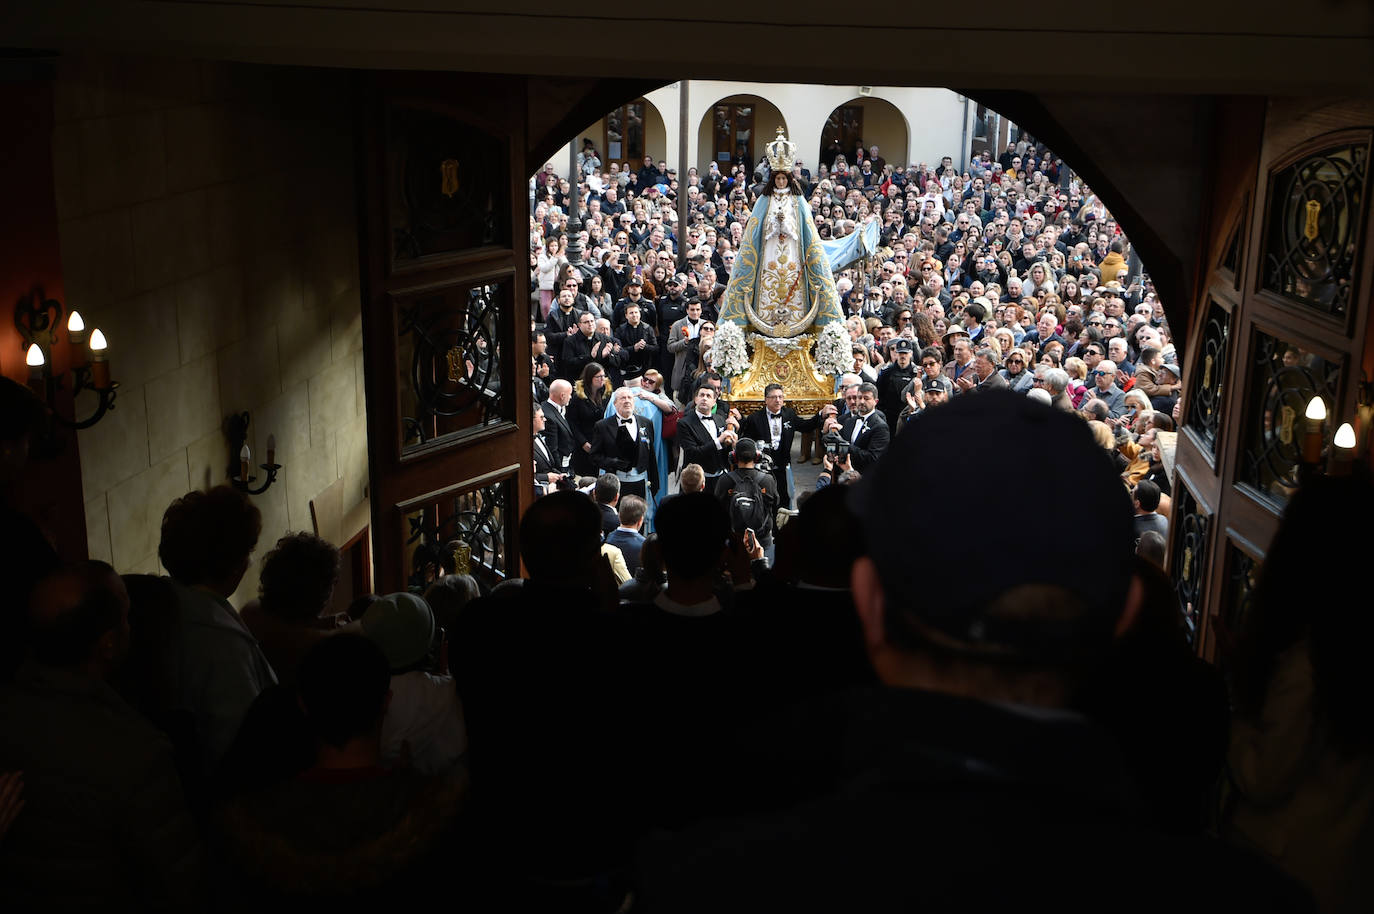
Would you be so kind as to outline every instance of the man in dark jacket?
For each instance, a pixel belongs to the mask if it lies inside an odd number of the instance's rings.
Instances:
[[[1206,838],[1180,839],[1154,832],[1142,817],[1135,791],[1114,740],[1071,706],[1094,665],[1109,658],[1115,632],[1130,625],[1140,608],[1141,589],[1133,584],[1131,509],[1120,480],[1081,421],[1007,392],[955,399],[922,419],[920,434],[904,434],[854,492],[856,514],[868,520],[867,553],[855,559],[849,580],[865,646],[880,685],[819,701],[777,727],[757,726],[740,752],[732,752],[729,785],[761,812],[703,824],[650,842],[641,853],[639,901],[653,911],[1002,910],[1031,903],[1074,912],[1117,910],[1158,910],[1186,891],[1191,905],[1290,911],[1311,909],[1299,890],[1255,859]],[[995,513],[1001,494],[996,488],[949,485],[948,468],[959,464],[972,479],[996,472],[1005,439],[1021,443],[1039,483],[1080,496],[1051,505],[1037,518],[1049,529],[1084,525],[1095,532],[1093,563],[1065,564],[1052,537],[1029,546],[1018,563],[984,564],[976,575],[956,575],[912,559],[913,518]],[[1184,873],[1168,864],[1181,856],[1198,864]]]
[[[17,671],[15,684],[0,687],[0,772],[23,771],[23,806],[7,834],[0,836],[0,876],[6,910],[190,910],[202,908],[198,845],[169,743],[106,683],[129,649],[128,595],[120,578],[104,563],[90,562],[48,575],[32,589],[27,620],[30,655]]]
[[[893,362],[887,366],[879,373],[876,384],[879,392],[878,407],[886,419],[890,428],[896,427],[898,417],[903,407],[902,394],[906,387],[915,377],[918,371],[913,362],[914,347],[911,341],[904,338],[895,339],[890,348],[893,355]]]

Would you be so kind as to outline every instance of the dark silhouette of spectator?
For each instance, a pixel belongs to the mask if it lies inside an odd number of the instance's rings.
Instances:
[[[801,719],[789,742],[774,740],[773,751],[809,773],[808,793],[796,804],[723,821],[710,821],[646,844],[642,857],[641,903],[655,911],[999,909],[1033,903],[1061,910],[1153,909],[1174,903],[1185,890],[1192,905],[1302,910],[1302,893],[1258,861],[1211,840],[1162,837],[1142,819],[1129,774],[1111,737],[1073,710],[1071,701],[1094,663],[1109,654],[1117,628],[1139,612],[1140,592],[1131,586],[1134,565],[1131,508],[1117,474],[1095,455],[1094,438],[1081,421],[1005,391],[951,401],[923,419],[920,434],[901,435],[859,485],[854,511],[869,520],[866,555],[855,561],[851,581],[867,651],[881,686],[844,692]],[[912,561],[922,527],[959,516],[993,516],[1004,493],[996,487],[950,486],[947,469],[956,465],[975,479],[995,471],[1004,435],[1022,443],[1026,474],[1051,491],[1075,491],[1080,497],[1043,503],[1038,519],[1049,529],[1071,526],[1094,531],[1093,561],[1066,564],[1052,536],[1021,542],[1019,563],[979,563],[965,575],[944,563]],[[1171,865],[1181,858],[1191,861],[1186,873]]]
[[[665,581],[662,553],[657,533],[649,533],[644,539],[639,552],[639,564],[631,580],[619,585],[619,595],[622,602],[650,602],[661,590]]]
[[[1225,761],[1229,706],[1225,685],[1216,667],[1200,659],[1185,638],[1177,597],[1167,573],[1138,554],[1135,572],[1143,591],[1139,609],[1101,662],[1089,671],[1074,703],[1112,733],[1124,750],[1125,761],[1140,788],[1147,817],[1158,830],[1174,834],[1200,834],[1208,824],[1214,792]]]
[[[0,376],[0,559],[7,599],[0,600],[0,625],[6,633],[0,640],[0,683],[10,681],[23,655],[24,608],[27,604],[29,591],[42,576],[60,567],[59,557],[37,524],[18,507],[17,498],[31,451],[44,440],[48,419],[46,407],[29,388],[9,378]]]
[[[283,684],[292,685],[299,661],[309,649],[336,627],[333,620],[324,620],[322,615],[330,603],[339,574],[340,560],[337,548],[317,536],[301,532],[283,536],[264,558],[259,583],[260,597],[243,608],[242,620],[259,643],[272,668]]]
[[[782,701],[789,703],[854,685],[873,682],[873,672],[866,653],[849,586],[852,564],[864,551],[863,527],[847,506],[852,486],[833,486],[818,491],[804,500],[799,515],[779,531],[780,563],[796,572],[796,581],[783,580],[776,574],[762,579],[747,599],[759,614],[758,622],[771,648],[767,653],[777,671],[768,679]]]
[[[333,909],[374,910],[380,905],[418,905],[432,898],[432,883],[423,877],[431,866],[452,853],[452,827],[467,785],[461,770],[448,778],[425,778],[410,770],[388,771],[381,766],[381,728],[390,697],[390,667],[382,650],[367,637],[345,631],[322,640],[308,651],[298,668],[297,691],[305,731],[314,744],[314,764],[289,781],[238,797],[223,810],[222,836],[227,857],[234,869],[224,881],[231,901],[271,906],[295,903],[325,904]]]
[[[666,586],[652,600],[623,606],[632,639],[629,654],[636,665],[634,680],[644,711],[641,735],[656,771],[646,787],[646,812],[655,822],[674,826],[701,814],[704,804],[715,804],[713,775],[702,775],[741,721],[756,714],[759,694],[753,657],[756,632],[751,615],[722,584],[722,573],[739,543],[731,533],[729,516],[720,501],[708,493],[688,493],[663,501],[655,523],[667,576]]]
[[[616,910],[626,896],[626,867],[634,831],[630,818],[638,772],[630,750],[639,743],[638,722],[626,712],[636,690],[623,621],[613,613],[618,597],[609,566],[600,554],[601,512],[583,493],[554,492],[533,502],[520,522],[520,553],[530,576],[521,587],[501,587],[469,605],[456,622],[450,659],[466,718],[474,795],[473,828],[483,836],[479,869],[506,904],[516,909]]]
[[[188,711],[193,717],[206,771],[212,770],[231,743],[247,709],[261,691],[277,679],[259,644],[228,601],[246,572],[261,529],[261,514],[245,493],[226,485],[204,492],[194,491],[173,502],[163,516],[159,558],[170,574],[177,604],[177,631],[172,655],[162,659],[172,678],[175,709]]]
[[[1374,674],[1364,654],[1374,635],[1367,588],[1361,572],[1374,550],[1374,533],[1368,523],[1374,508],[1374,486],[1361,466],[1355,476],[1314,478],[1293,495],[1262,565],[1248,616],[1243,622],[1231,661],[1235,707],[1228,762],[1231,791],[1222,833],[1262,852],[1311,888],[1323,912],[1369,911],[1374,904],[1374,874],[1368,865],[1374,850],[1374,728],[1370,728],[1369,709],[1374,696]]]
[[[202,908],[199,847],[168,742],[105,682],[123,660],[128,646],[128,597],[118,576],[103,562],[88,562],[44,576],[32,589],[28,610],[30,655],[18,669],[15,684],[0,687],[0,771],[23,771],[24,803],[7,835],[0,838],[0,881],[6,911],[95,910],[193,910]]]

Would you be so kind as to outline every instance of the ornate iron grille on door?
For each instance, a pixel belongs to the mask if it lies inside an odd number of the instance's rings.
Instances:
[[[453,564],[455,552],[459,554],[458,573],[472,573],[490,585],[504,578],[507,572],[506,527],[509,517],[509,479],[483,487],[443,498],[407,516],[408,531],[405,542],[408,564],[407,584],[412,590],[420,591]]]
[[[1341,365],[1261,331],[1256,331],[1247,395],[1250,401],[1247,412],[1244,450],[1241,456],[1238,481],[1248,484],[1270,501],[1282,505],[1297,486],[1304,412],[1313,395],[1321,395],[1327,403],[1337,402]]]
[[[1342,317],[1347,313],[1352,293],[1352,278],[1360,240],[1360,227],[1363,220],[1369,147],[1365,142],[1334,147],[1306,157],[1275,174],[1268,206],[1269,215],[1264,260],[1264,288],[1326,313]]]
[[[1177,487],[1173,509],[1172,532],[1174,541],[1171,546],[1172,574],[1188,639],[1192,643],[1198,632],[1208,566],[1208,532],[1210,517],[1199,510],[1196,500],[1185,484]]]
[[[1202,332],[1202,352],[1200,364],[1194,372],[1189,400],[1187,426],[1197,432],[1202,442],[1211,453],[1215,454],[1217,434],[1220,428],[1231,317],[1229,313],[1214,301],[1209,301],[1208,317]]]
[[[444,294],[419,299],[399,311],[398,348],[408,359],[406,384],[401,388],[410,394],[401,404],[402,444],[406,449],[425,444],[435,437],[500,421],[510,413],[508,397],[503,397],[500,344],[504,321],[502,303],[506,297],[502,282],[484,284],[468,291],[463,307],[453,307],[454,300],[462,301],[461,296]]]

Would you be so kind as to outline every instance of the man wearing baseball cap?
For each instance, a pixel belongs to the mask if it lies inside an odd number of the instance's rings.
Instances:
[[[984,911],[1044,905],[1057,911],[1158,910],[1187,890],[1190,904],[1303,910],[1294,889],[1252,858],[1210,839],[1178,838],[1150,831],[1140,814],[1132,782],[1113,738],[1072,708],[1076,693],[1140,611],[1143,589],[1134,573],[1132,508],[1121,480],[1081,420],[1006,391],[992,391],[943,404],[902,435],[851,493],[854,513],[867,521],[867,554],[854,561],[850,583],[867,653],[880,684],[808,708],[805,725],[761,735],[774,759],[808,757],[786,771],[806,783],[805,799],[786,809],[703,826],[651,846],[642,857],[644,907],[660,911],[729,910]],[[1040,503],[1036,519],[1042,530],[1090,530],[1094,543],[1091,561],[1064,561],[1062,541],[1046,534],[1017,541],[1017,562],[982,561],[978,544],[955,535],[937,539],[942,527],[958,534],[960,519],[1004,517],[1006,492],[995,486],[957,484],[949,468],[959,466],[959,479],[986,479],[1004,465],[1006,440],[1017,441],[1021,471],[1047,490],[1074,494]],[[731,759],[738,777],[748,771],[748,759]]]
[[[902,392],[915,378],[918,370],[913,363],[914,346],[911,340],[903,338],[896,338],[889,348],[893,361],[879,373],[876,383],[879,392],[878,407],[883,413],[890,427],[896,429],[899,415],[902,409]]]

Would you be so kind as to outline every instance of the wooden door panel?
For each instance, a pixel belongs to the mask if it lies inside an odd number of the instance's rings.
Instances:
[[[515,366],[529,364],[529,346],[524,303],[528,298],[525,136],[526,83],[522,78],[463,74],[373,73],[358,78],[364,300],[365,358],[376,583],[379,592],[422,586],[446,543],[459,539],[470,546],[474,573],[491,583],[515,569],[509,557],[518,554],[515,523],[533,485],[529,467],[531,390]]]

